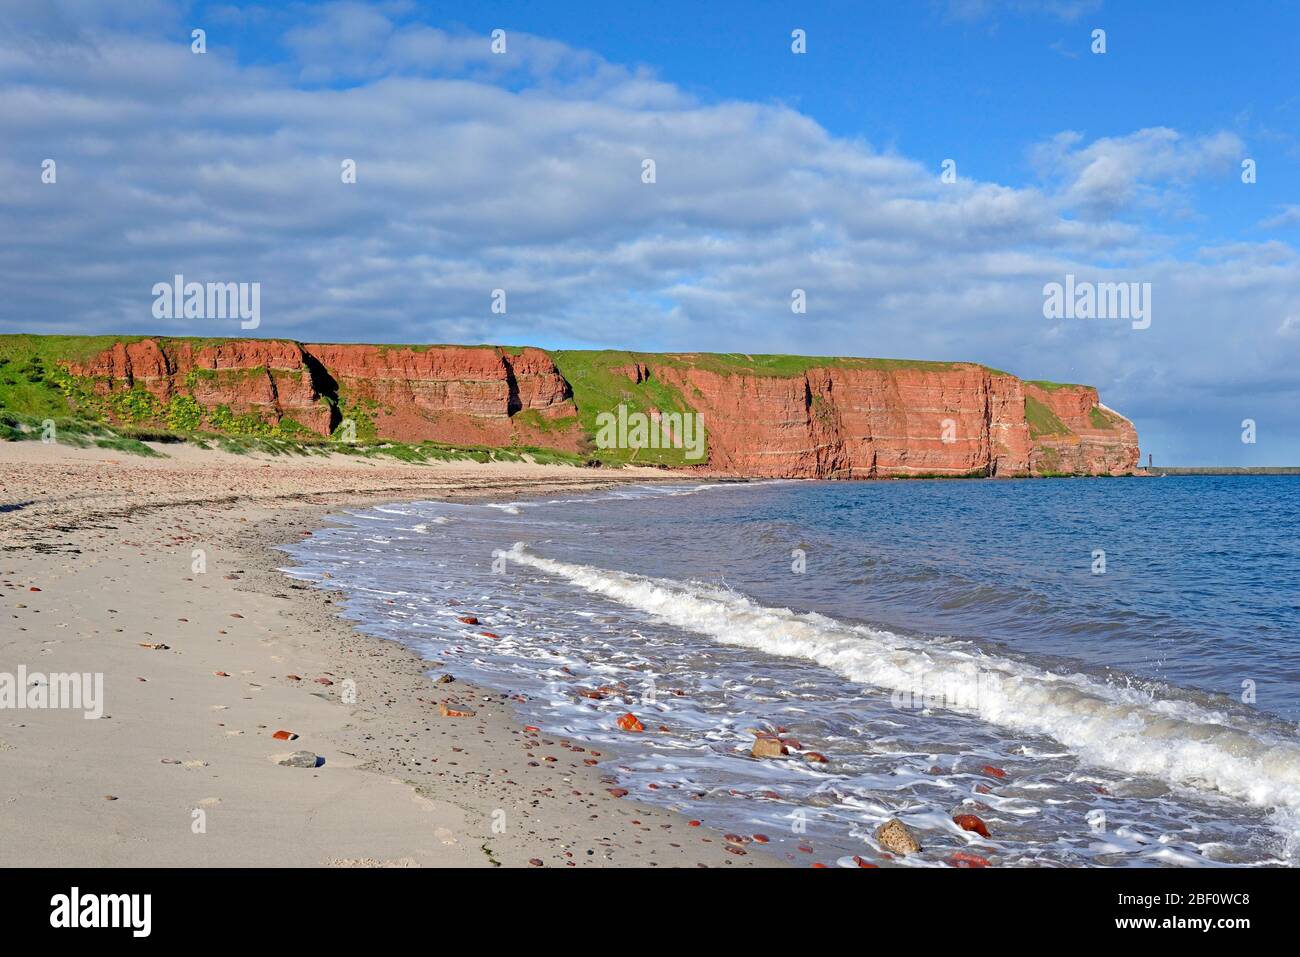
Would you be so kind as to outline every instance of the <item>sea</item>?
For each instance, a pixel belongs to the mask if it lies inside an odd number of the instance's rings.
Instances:
[[[675,809],[794,863],[897,866],[1295,866],[1300,858],[1300,479],[1291,475],[1150,478],[840,482],[682,482],[479,503],[409,502],[342,511],[317,532],[286,547],[289,575],[344,593],[343,613],[362,633],[408,646],[455,677],[514,696],[521,720],[608,754],[603,770],[638,799]],[[896,816],[913,830],[925,851],[893,858],[874,837],[879,824]],[[778,735],[787,753],[775,759],[750,755],[757,733]],[[984,821],[988,838],[955,823],[967,813]],[[634,713],[645,731],[621,731],[617,719]]]

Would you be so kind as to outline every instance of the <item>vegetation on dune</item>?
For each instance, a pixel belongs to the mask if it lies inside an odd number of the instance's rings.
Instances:
[[[147,445],[145,441],[157,441],[158,437],[148,433],[138,435],[124,429],[111,428],[105,424],[72,417],[30,416],[7,410],[0,410],[0,441],[54,441],[60,444],[81,448],[94,446],[147,457],[166,457],[162,453]]]

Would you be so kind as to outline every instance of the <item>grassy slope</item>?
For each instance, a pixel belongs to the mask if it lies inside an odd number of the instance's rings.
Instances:
[[[617,351],[583,351],[561,350],[550,353],[562,375],[570,384],[579,414],[579,423],[584,431],[594,436],[597,429],[597,415],[602,412],[616,412],[619,404],[625,404],[629,412],[647,413],[653,408],[666,412],[690,412],[691,407],[678,390],[653,379],[637,384],[625,375],[614,370],[647,359],[661,360],[659,356]],[[645,449],[635,452],[627,449],[597,449],[592,454],[601,461],[613,463],[629,462],[675,466],[687,465],[683,449]]]
[[[1061,420],[1049,407],[1030,396],[1025,396],[1025,416],[1029,426],[1031,438],[1048,435],[1069,435],[1070,431]]]

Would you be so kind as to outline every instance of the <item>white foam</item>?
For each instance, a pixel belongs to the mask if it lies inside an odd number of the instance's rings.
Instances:
[[[1144,689],[1108,685],[1084,675],[1059,675],[1028,664],[858,625],[850,625],[819,614],[764,607],[738,594],[706,586],[652,578],[543,558],[517,542],[508,554],[513,561],[565,579],[586,590],[722,643],[814,662],[860,684],[904,694],[942,690],[949,707],[1012,731],[1046,735],[1060,742],[1086,762],[1130,774],[1153,776],[1176,786],[1215,791],[1253,806],[1284,809],[1288,821],[1300,812],[1300,744],[1191,701],[1157,698]]]

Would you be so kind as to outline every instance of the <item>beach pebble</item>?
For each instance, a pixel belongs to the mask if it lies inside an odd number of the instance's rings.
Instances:
[[[474,717],[476,712],[472,710],[468,710],[453,706],[444,701],[440,703],[439,707],[440,713],[443,717]]]
[[[985,822],[980,818],[973,814],[960,814],[953,817],[953,821],[964,830],[974,832],[986,838],[990,836]]]
[[[892,852],[904,856],[908,854],[919,852],[922,848],[906,825],[896,818],[891,818],[878,828],[875,835],[877,839],[883,847]]]
[[[786,748],[778,737],[771,735],[760,735],[755,738],[751,751],[753,757],[760,758],[783,757],[786,753]]]
[[[315,753],[308,751],[297,751],[280,758],[277,763],[281,766],[287,767],[304,768],[315,768],[319,762],[319,758]]]
[[[273,733],[272,737],[277,740],[296,740],[299,736],[293,732],[285,730],[278,730]]]
[[[644,731],[644,726],[638,718],[633,714],[629,712],[620,717],[617,722],[617,726],[622,730],[630,732],[640,732]]]

